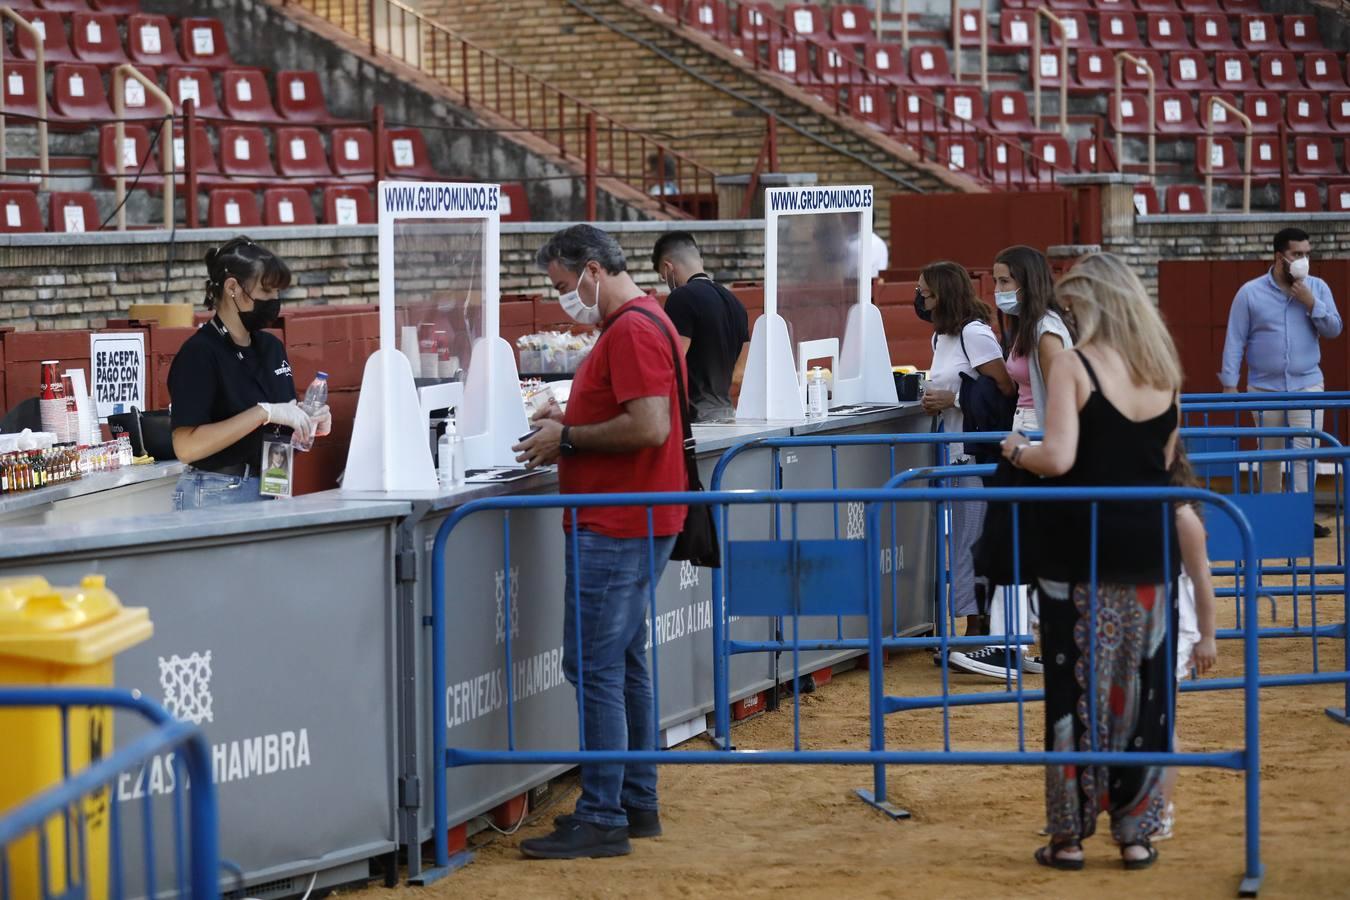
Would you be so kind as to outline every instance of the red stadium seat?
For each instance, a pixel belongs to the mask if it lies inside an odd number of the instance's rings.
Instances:
[[[1193,134],[1200,130],[1191,96],[1188,92],[1180,91],[1160,91],[1155,94],[1156,128],[1159,133],[1184,133]]]
[[[1350,132],[1350,93],[1337,93],[1330,96],[1327,101],[1329,116],[1329,123],[1332,130],[1339,133],[1345,133]]]
[[[1142,46],[1134,13],[1130,11],[1110,11],[1098,13],[1098,33],[1101,46],[1116,49],[1131,49]]]
[[[864,5],[840,5],[830,6],[830,31],[836,40],[852,42],[864,42],[870,40],[873,33],[873,15]]]
[[[897,91],[896,112],[896,128],[904,132],[919,132],[928,133],[937,130],[937,108],[933,91],[926,88],[910,88]]]
[[[893,112],[886,89],[881,86],[854,86],[849,93],[849,110],[854,117],[865,122],[882,131],[891,131],[894,127]]]
[[[1265,92],[1252,92],[1244,95],[1242,107],[1245,114],[1251,119],[1254,132],[1272,132],[1278,130],[1282,119],[1282,107],[1279,95]]]
[[[1207,212],[1207,199],[1202,188],[1198,186],[1173,184],[1167,187],[1165,195],[1166,213],[1171,214],[1202,214]]]
[[[223,106],[227,116],[238,121],[264,123],[284,121],[274,108],[266,78],[262,70],[233,68],[223,72],[221,81]]]
[[[1015,185],[1023,183],[1027,180],[1027,168],[1024,152],[1020,145],[992,139],[987,146],[986,161],[986,173],[990,181],[996,185]]]
[[[1345,212],[1350,211],[1350,183],[1331,183],[1327,184],[1328,202],[1327,207],[1329,212]]]
[[[123,79],[123,116],[129,119],[143,119],[162,118],[164,114],[163,108],[148,92],[143,84],[133,78],[127,77]],[[148,66],[136,65],[136,70],[156,84],[158,80],[156,71]],[[115,106],[112,83],[114,79],[110,76],[109,95],[109,104]]]
[[[385,157],[390,178],[408,178],[438,180],[444,180],[442,175],[432,167],[426,143],[422,132],[416,128],[403,128],[386,131]]]
[[[1050,49],[1042,49],[1040,69],[1041,82],[1044,87],[1058,87],[1060,83],[1060,56],[1058,50]],[[1087,51],[1076,51],[1081,54]]]
[[[263,218],[265,226],[308,226],[316,224],[313,206],[308,190],[296,187],[273,187],[265,190],[263,196]]]
[[[140,0],[90,0],[90,4],[96,11],[109,12],[120,15],[129,15],[140,11]]]
[[[996,131],[1015,133],[1029,133],[1035,130],[1028,107],[1026,94],[1021,91],[1004,90],[991,92],[989,99],[989,123]]]
[[[1195,150],[1196,170],[1199,175],[1212,174],[1218,176],[1241,175],[1242,169],[1233,138],[1226,136],[1217,136],[1211,139],[1202,136],[1195,139]]]
[[[231,57],[224,28],[219,20],[212,18],[200,18],[191,17],[180,20],[181,52],[186,64],[213,69],[229,68],[235,65]]]
[[[1325,136],[1300,136],[1295,138],[1295,146],[1293,164],[1294,171],[1299,175],[1305,176],[1320,175],[1343,175],[1343,170],[1336,160],[1334,147],[1330,138]]]
[[[277,106],[281,116],[289,122],[313,124],[330,124],[344,121],[334,117],[329,113],[325,99],[322,85],[317,72],[284,70],[276,72]]]
[[[1283,44],[1290,50],[1307,51],[1315,51],[1325,49],[1318,27],[1316,17],[1309,15],[1284,15],[1282,21]]]
[[[237,188],[217,188],[209,192],[208,227],[217,228],[256,228],[262,225],[256,197],[252,190]]]
[[[1030,47],[1033,42],[1033,29],[1037,26],[1038,16],[1030,11],[1010,10],[1002,13],[1000,20],[1000,27],[999,40],[1001,44],[1011,47]]]
[[[1133,194],[1133,200],[1137,215],[1156,215],[1160,213],[1161,209],[1156,190],[1152,184],[1140,184],[1135,187]]]
[[[1258,90],[1258,86],[1249,55],[1241,52],[1218,52],[1215,57],[1215,78],[1219,90],[1241,92]]]
[[[1053,172],[1070,173],[1074,171],[1072,155],[1067,139],[1059,135],[1036,135],[1032,139],[1028,162],[1031,176],[1039,180],[1050,180]]]
[[[1240,43],[1246,50],[1255,52],[1268,51],[1277,51],[1282,49],[1274,16],[1268,15],[1242,15],[1239,36]]]
[[[1089,139],[1078,140],[1075,149],[1075,163],[1078,171],[1085,174],[1099,171],[1108,172],[1120,171],[1113,141],[1102,139]]]
[[[741,3],[737,8],[738,17],[737,31],[741,38],[763,40],[781,38],[779,27],[776,23],[779,13],[773,4],[765,2]]]
[[[81,121],[106,120],[113,118],[102,76],[99,68],[93,64],[79,63],[63,63],[55,66],[52,110],[57,117]]]
[[[1198,51],[1177,51],[1169,54],[1169,75],[1172,87],[1176,89],[1196,92],[1215,88],[1215,81],[1207,63],[1206,54]]]
[[[796,41],[792,42],[770,44],[768,70],[788,80],[799,83],[813,81],[814,77],[811,72],[807,44]]]
[[[952,171],[964,174],[977,179],[980,174],[977,143],[975,138],[967,136],[941,135],[937,139],[936,144],[938,161]]]
[[[1303,85],[1299,77],[1297,62],[1293,53],[1288,52],[1260,53],[1259,60],[1259,77],[1263,89],[1274,91],[1288,91],[1301,89]]]
[[[1280,172],[1280,158],[1279,154],[1280,142],[1278,136],[1268,135],[1254,135],[1252,142],[1252,169],[1253,177],[1262,176],[1278,176]]]
[[[1078,83],[1085,88],[1095,89],[1112,88],[1114,84],[1115,61],[1113,55],[1107,50],[1087,48],[1076,51],[1075,73]]]
[[[100,127],[99,171],[110,185],[115,174],[119,152],[123,163],[124,173],[129,179],[140,172],[139,187],[162,183],[158,158],[163,149],[158,147],[152,155],[149,151],[150,143],[149,134],[145,126],[137,124],[124,125],[124,141],[119,151],[116,141],[115,125],[107,124]]]
[[[75,61],[77,57],[69,42],[63,16],[57,12],[37,10],[20,10],[19,14],[38,29],[43,39],[44,63],[49,66],[54,63]],[[35,42],[26,30],[14,28],[14,54],[17,58],[25,60],[36,60]]]
[[[1091,8],[1091,4],[1090,0],[1050,0],[1049,6],[1058,14],[1062,11],[1086,10]],[[1028,3],[1027,6],[1030,7],[1034,5]]]
[[[43,232],[43,227],[40,211],[35,192],[19,189],[2,189],[0,193],[0,234],[26,233]]]
[[[83,0],[38,0],[37,5],[43,9],[60,13],[88,12],[90,8],[88,3]]]
[[[1108,107],[1113,124],[1117,130],[1127,134],[1146,134],[1149,129],[1149,124],[1146,93],[1128,92],[1122,95],[1118,109],[1113,96],[1108,99]]]
[[[788,4],[783,8],[782,17],[785,23],[789,37],[797,37],[814,41],[828,38],[828,26],[824,9],[820,6],[803,4]]]
[[[846,84],[858,80],[856,58],[853,44],[827,41],[816,45],[816,75],[821,82],[829,84]]]
[[[57,233],[97,232],[102,222],[96,201],[92,193],[80,191],[78,192],[52,192],[49,196],[48,232]]]
[[[192,145],[193,161],[199,189],[227,185],[231,180],[222,174],[207,129],[204,125],[199,124],[194,127]],[[175,181],[180,186],[185,184],[187,167],[186,145],[182,126],[176,128],[174,137]]]
[[[974,8],[966,8],[961,10],[958,18],[959,38],[962,45],[978,45],[981,39],[982,30],[987,26],[982,11]]]
[[[1224,11],[1230,15],[1237,14],[1259,14],[1263,12],[1260,0],[1221,0],[1221,4]]]
[[[213,79],[209,70],[196,67],[180,67],[170,68],[167,73],[168,91],[177,111],[181,113],[187,100],[193,100],[198,115],[215,118],[222,118],[223,114],[216,95]]]
[[[1220,11],[1221,7],[1218,0],[1180,0],[1180,6],[1183,12],[1194,13],[1201,13],[1216,12]]]
[[[1071,47],[1080,47],[1093,46],[1094,42],[1089,28],[1086,14],[1082,12],[1066,12],[1057,14],[1063,23],[1063,33],[1061,37],[1061,29],[1052,25],[1048,28],[1049,36],[1048,46],[1057,47],[1066,42]]]
[[[696,0],[685,6],[684,21],[695,29],[717,35],[730,35],[728,8],[722,0]]]
[[[509,222],[519,222],[530,221],[530,211],[528,197],[524,185],[517,183],[504,183],[500,185],[499,206],[499,213],[502,221]]]
[[[1223,106],[1211,106],[1209,102],[1210,98],[1219,97],[1239,109],[1243,107],[1235,95],[1222,92],[1209,91],[1201,94],[1199,104],[1197,108],[1197,117],[1201,130],[1205,127],[1208,117],[1213,116],[1215,133],[1238,134],[1245,133],[1245,129],[1241,122],[1235,117]]]
[[[1321,91],[1344,91],[1347,87],[1339,56],[1335,52],[1321,51],[1304,54],[1303,60],[1304,79],[1309,89]]]
[[[322,137],[315,127],[294,126],[278,128],[275,133],[276,148],[275,153],[278,171],[293,183],[303,180],[313,184],[334,180],[334,174],[326,158]]]
[[[988,125],[984,104],[984,94],[978,87],[952,87],[945,90],[944,105],[948,120],[948,127],[953,130],[963,130],[963,123],[975,128],[986,129]]]
[[[952,82],[952,78],[946,48],[935,46],[914,46],[909,49],[909,75],[914,83],[924,85],[944,85]]]
[[[363,182],[373,182],[375,178],[375,159],[374,138],[370,129],[349,126],[337,128],[332,131],[330,143],[330,158],[334,173],[348,181]]]
[[[1148,13],[1174,13],[1178,10],[1176,0],[1138,0],[1138,6],[1141,12]]]
[[[332,225],[346,225],[371,224],[376,222],[376,215],[369,188],[350,185],[346,186],[329,186],[323,190],[324,223]],[[506,210],[500,209],[503,219],[507,218]],[[512,215],[516,213],[513,202]],[[520,221],[513,217],[511,221]],[[503,198],[507,195],[503,191]]]
[[[173,31],[170,21],[166,16],[158,15],[139,14],[128,17],[127,23],[129,54],[133,61],[152,66],[181,66],[184,62],[175,45]]]
[[[1130,12],[1136,11],[1137,7],[1134,0],[1094,0],[1093,4],[1096,9],[1103,12],[1107,11]]]
[[[117,24],[117,17],[111,13],[82,12],[73,14],[71,40],[76,55],[81,61],[103,65],[117,65],[128,61],[121,39]]]
[[[1286,118],[1290,130],[1298,133],[1323,132],[1328,130],[1327,118],[1322,96],[1315,92],[1289,92],[1285,97]]]
[[[1167,80],[1167,71],[1162,59],[1162,55],[1155,50],[1135,51],[1132,56],[1147,64],[1148,68],[1152,70],[1156,89],[1161,90],[1166,88]],[[1123,82],[1126,88],[1141,89],[1147,89],[1149,83],[1148,72],[1144,67],[1136,63],[1125,60],[1123,66]]]
[[[263,129],[256,126],[232,126],[223,126],[219,131],[220,159],[222,172],[236,184],[271,183],[276,180],[277,173],[272,161]]]
[[[20,61],[6,61],[3,68],[4,82],[4,108],[7,115],[35,117],[39,117],[38,92],[35,63]],[[11,126],[28,124],[33,125],[32,121],[25,123],[21,118],[10,120]]]
[[[1187,35],[1183,17],[1178,11],[1169,13],[1152,13],[1148,14],[1147,45],[1155,50],[1180,50],[1191,49],[1193,45]]]
[[[1318,183],[1292,182],[1287,185],[1284,197],[1284,210],[1288,212],[1321,212],[1322,208]]]
[[[1231,50],[1235,47],[1231,28],[1227,15],[1220,13],[1197,13],[1194,18],[1194,43],[1199,50],[1215,51]]]
[[[904,64],[904,55],[900,46],[872,42],[866,45],[864,53],[865,67],[876,76],[889,83],[902,83],[908,80]]]

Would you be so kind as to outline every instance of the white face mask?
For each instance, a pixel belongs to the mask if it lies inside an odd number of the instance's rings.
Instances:
[[[579,294],[580,280],[577,288],[560,296],[560,303],[565,313],[579,324],[588,325],[598,324],[601,320],[601,315],[599,307],[599,285],[597,280],[595,291],[595,304],[588,307],[581,299]]]
[[[1303,257],[1288,263],[1288,268],[1290,276],[1295,280],[1300,280],[1308,276],[1310,269],[1310,261],[1308,257]]]
[[[1018,300],[1018,290],[1011,291],[1001,291],[995,293],[995,302],[999,310],[1008,315],[1018,315],[1020,308],[1020,304]]]

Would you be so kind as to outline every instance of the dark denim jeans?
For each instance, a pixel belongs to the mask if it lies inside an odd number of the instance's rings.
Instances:
[[[578,550],[582,684],[578,691],[578,703],[584,718],[585,750],[656,749],[654,706],[647,653],[649,586],[653,580],[648,538],[615,539],[584,530],[567,534],[564,646],[564,675],[577,686],[577,573],[574,569],[573,550]],[[655,765],[608,765],[581,766],[582,794],[576,806],[575,818],[608,828],[627,825],[624,807],[657,810],[657,774]],[[659,537],[654,540],[654,579],[658,581],[673,548],[675,537]]]

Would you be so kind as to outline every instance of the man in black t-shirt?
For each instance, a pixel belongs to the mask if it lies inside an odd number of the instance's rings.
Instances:
[[[693,236],[686,232],[672,232],[661,237],[655,245],[652,256],[653,269],[665,280],[670,292],[664,310],[676,327],[685,353],[689,379],[688,390],[693,420],[704,422],[735,417],[730,397],[731,387],[742,379],[749,338],[748,316],[743,304],[725,287],[713,281],[703,270],[703,259]]]

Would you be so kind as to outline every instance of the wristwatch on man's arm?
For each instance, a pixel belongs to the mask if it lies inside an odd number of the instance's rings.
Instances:
[[[560,435],[559,446],[559,452],[561,456],[566,457],[576,456],[578,450],[571,441],[570,432],[570,425],[564,425]]]

